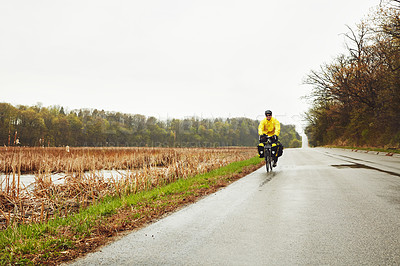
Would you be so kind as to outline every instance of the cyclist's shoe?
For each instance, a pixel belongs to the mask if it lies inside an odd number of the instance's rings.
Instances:
[[[273,165],[271,166],[276,167],[277,166],[277,162],[273,162]]]

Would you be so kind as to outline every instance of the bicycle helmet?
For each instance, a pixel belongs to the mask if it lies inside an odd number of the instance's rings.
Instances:
[[[270,110],[266,110],[265,113],[265,115],[270,114],[268,115],[272,115],[272,111]]]

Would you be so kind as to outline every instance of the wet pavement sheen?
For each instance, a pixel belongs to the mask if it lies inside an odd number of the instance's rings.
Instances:
[[[75,262],[76,265],[294,265],[366,265],[400,265],[400,158],[380,156],[371,154],[362,154],[336,149],[321,149],[287,149],[272,173],[266,173],[264,167],[234,183],[228,187],[143,229],[128,235],[97,252]]]

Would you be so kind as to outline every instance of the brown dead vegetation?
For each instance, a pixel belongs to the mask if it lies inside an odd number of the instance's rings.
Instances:
[[[248,159],[254,156],[256,151],[252,148],[109,148],[36,148],[12,147],[0,147],[0,172],[4,172],[0,179],[0,230],[12,225],[46,221],[54,215],[65,216],[77,211],[81,207],[85,207],[107,195],[111,196],[128,194],[149,189],[173,182],[179,179],[210,171],[236,161]],[[20,181],[22,173],[31,173],[35,174],[35,181],[28,187],[24,187]],[[125,170],[117,175],[106,179],[100,170]],[[64,173],[63,183],[55,184],[51,179],[51,175],[55,173]]]

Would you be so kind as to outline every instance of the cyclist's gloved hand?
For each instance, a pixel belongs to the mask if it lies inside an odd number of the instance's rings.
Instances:
[[[260,142],[266,142],[267,140],[267,135],[265,134],[261,135],[259,137]]]

